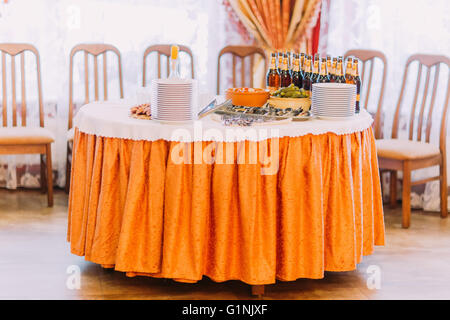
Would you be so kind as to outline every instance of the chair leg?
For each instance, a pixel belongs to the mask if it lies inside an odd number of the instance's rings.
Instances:
[[[447,179],[446,164],[444,163],[440,165],[440,176],[441,178],[440,183],[440,187],[441,213],[441,217],[445,219],[448,215],[447,194]],[[446,161],[446,159],[443,160]]]
[[[403,164],[403,182],[402,187],[403,185],[402,200],[402,227],[405,228],[409,228],[410,224],[411,209],[410,205],[411,189],[411,171],[410,162],[408,161],[404,161]]]
[[[394,171],[390,171],[390,186],[389,190],[390,196],[390,206],[391,208],[395,208],[397,204],[397,171],[393,170]]]
[[[66,173],[65,192],[68,193],[69,193],[70,188],[71,170],[71,164],[70,157],[71,149],[68,141],[67,147],[66,166]]]
[[[47,188],[48,188],[47,192],[48,200],[48,207],[53,207],[53,186],[52,167],[51,148],[51,144],[47,144],[46,146],[46,150],[47,178]]]
[[[45,167],[46,165],[44,159],[45,155],[41,154],[40,157],[40,180],[42,194],[46,192],[46,171]]]

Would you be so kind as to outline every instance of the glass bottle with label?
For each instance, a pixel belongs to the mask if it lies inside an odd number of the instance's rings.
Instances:
[[[325,58],[322,58],[319,75],[316,81],[318,83],[325,83],[330,82],[328,75],[327,68],[327,63]]]
[[[338,59],[337,64],[336,73],[334,82],[339,83],[346,83],[346,81],[345,77],[343,73],[342,59]]]
[[[280,75],[277,69],[276,62],[276,54],[274,51],[271,55],[271,60],[268,72],[267,71],[266,82],[267,89],[271,92],[278,90],[280,86]]]
[[[305,59],[305,69],[303,81],[303,89],[309,93],[309,96],[311,96],[312,83],[311,79],[312,75],[311,68],[311,58],[310,56],[306,56]]]
[[[359,74],[358,63],[358,59],[354,59],[353,68],[353,82],[356,86],[356,101],[355,112],[358,113],[360,112],[360,96],[361,84],[361,80]]]
[[[284,54],[284,56],[282,62],[282,71],[280,76],[281,78],[281,87],[288,87],[291,83],[291,76],[290,71],[288,68],[288,59],[287,54]]]
[[[311,79],[312,83],[314,83],[316,82],[319,75],[319,60],[316,60],[316,57],[318,57],[318,54],[316,54],[314,58],[314,61],[312,67],[312,75]]]
[[[278,61],[277,65],[277,69],[280,75],[281,75],[283,62],[283,52],[279,51],[277,55]]]
[[[292,83],[299,88],[302,88],[303,82],[303,76],[302,72],[300,68],[300,60],[297,54],[294,54],[293,59],[292,78]]]
[[[351,84],[353,84],[353,68],[352,59],[350,56],[347,60],[347,62],[345,74],[346,83]]]

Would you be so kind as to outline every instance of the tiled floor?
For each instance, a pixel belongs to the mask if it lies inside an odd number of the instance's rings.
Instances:
[[[50,209],[46,207],[46,196],[36,191],[21,190],[12,192],[0,189],[0,299],[247,299],[251,298],[249,286],[237,281],[222,283],[215,283],[207,279],[195,284],[183,284],[167,280],[142,277],[128,278],[122,273],[106,270],[77,256],[71,255],[66,237],[67,195],[61,191],[56,191],[54,208]],[[385,210],[387,246],[377,248],[374,254],[365,258],[356,271],[339,273],[327,273],[323,280],[312,280],[304,279],[293,282],[281,282],[266,287],[265,299],[450,299],[450,219],[441,219],[438,213],[425,213],[413,210],[411,228],[407,230],[400,228],[401,218],[400,210]],[[381,273],[381,289],[368,290],[366,282],[369,276],[367,270],[370,265],[379,266]],[[69,290],[65,282],[70,281],[67,268],[72,265],[80,266],[81,272],[81,289]]]

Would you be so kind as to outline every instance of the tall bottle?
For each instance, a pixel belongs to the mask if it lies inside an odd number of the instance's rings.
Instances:
[[[170,66],[170,70],[168,78],[180,78],[179,65],[179,57],[178,59],[179,47],[176,45],[172,45],[171,47]]]
[[[346,83],[346,81],[345,77],[343,73],[343,68],[342,63],[343,63],[342,59],[338,59],[337,64],[336,70],[336,74],[334,80],[334,82],[339,83]]]
[[[322,58],[320,68],[320,72],[318,77],[316,81],[318,83],[325,83],[330,82],[330,80],[328,76],[327,67],[327,63],[325,58]]]
[[[318,56],[318,54],[316,54],[314,58],[313,66],[312,67],[312,75],[311,79],[312,83],[314,83],[316,82],[319,75],[319,60],[316,60],[316,56]]]
[[[317,52],[314,56],[314,62],[317,62],[315,61],[319,62],[320,58],[319,52],[318,54]]]
[[[292,83],[299,88],[302,88],[303,84],[303,75],[301,70],[300,69],[300,60],[297,54],[294,53],[293,58],[292,78]]]
[[[288,59],[287,54],[284,54],[283,60],[282,63],[282,71],[280,76],[281,78],[281,87],[288,87],[291,83],[291,76],[290,71],[288,68]]]
[[[293,65],[293,59],[291,51],[287,51],[286,54],[287,54],[288,62],[288,69],[291,70]]]
[[[361,80],[359,74],[358,63],[358,59],[354,59],[353,68],[353,81],[356,86],[356,101],[355,112],[358,113],[360,112],[360,98],[361,84]]]
[[[304,63],[305,57],[305,53],[302,52],[300,55],[300,67],[303,72],[304,69]]]
[[[353,84],[353,68],[352,59],[350,56],[347,60],[346,70],[345,71],[345,75],[346,83],[351,84]]]
[[[266,78],[266,85],[270,92],[272,92],[278,90],[280,86],[280,75],[277,69],[276,61],[277,59],[276,54],[274,51],[271,55],[271,60],[268,72]]]
[[[283,52],[279,51],[277,57],[278,57],[278,61],[277,68],[279,69],[277,69],[280,75],[281,75],[283,62]]]
[[[302,88],[306,90],[304,87],[305,87],[305,80],[307,75],[306,66],[306,62],[308,58],[308,55],[305,54],[304,57],[303,64],[301,64],[302,78]]]
[[[309,96],[311,96],[312,85],[312,81],[311,79],[312,75],[311,66],[311,58],[310,56],[306,56],[305,59],[305,69],[303,81],[303,89],[308,92]]]
[[[328,76],[330,79],[332,65],[331,56],[329,55],[326,56],[326,60],[327,68]]]
[[[334,56],[332,62],[331,66],[330,77],[330,82],[335,82],[336,73],[337,63],[337,58],[335,57]]]

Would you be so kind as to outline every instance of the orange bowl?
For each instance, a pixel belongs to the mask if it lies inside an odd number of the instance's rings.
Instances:
[[[229,88],[226,92],[226,99],[231,99],[233,105],[241,106],[256,107],[260,107],[264,105],[267,101],[270,95],[269,89],[253,88]]]

